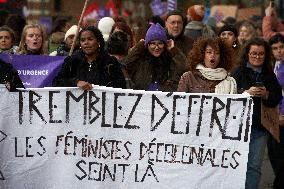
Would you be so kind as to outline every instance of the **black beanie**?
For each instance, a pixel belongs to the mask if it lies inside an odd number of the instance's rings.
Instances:
[[[165,22],[167,20],[169,16],[176,15],[182,16],[181,17],[184,23],[186,22],[186,18],[183,13],[179,10],[171,10],[173,11],[169,11],[165,18]]]
[[[220,34],[224,31],[230,31],[234,33],[235,37],[239,36],[238,35],[238,33],[236,27],[232,25],[227,24],[222,27],[220,29],[218,33],[218,36],[220,36]]]

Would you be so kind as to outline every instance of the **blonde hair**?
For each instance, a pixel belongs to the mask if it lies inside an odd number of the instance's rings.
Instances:
[[[42,55],[47,54],[47,50],[46,37],[46,33],[42,26],[37,24],[28,24],[23,28],[23,32],[22,33],[20,42],[18,50],[18,54],[28,54],[27,46],[25,40],[26,40],[27,30],[31,28],[38,28],[40,30],[42,37],[42,44],[40,49],[39,50],[39,54]]]

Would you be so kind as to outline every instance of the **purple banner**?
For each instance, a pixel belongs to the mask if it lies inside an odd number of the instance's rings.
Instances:
[[[1,59],[6,62],[11,64],[15,67],[14,68],[18,70],[18,73],[23,83],[26,88],[36,88],[51,87],[53,78],[56,76],[60,69],[64,61],[65,56],[50,56],[28,55],[18,55],[0,54],[0,59]]]
[[[167,2],[161,2],[161,0],[153,0],[150,4],[150,5],[153,15],[156,15],[161,16],[167,13]]]
[[[177,9],[177,0],[168,0],[167,5],[167,9],[168,11],[172,11]]]

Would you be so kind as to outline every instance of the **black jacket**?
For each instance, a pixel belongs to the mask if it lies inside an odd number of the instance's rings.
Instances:
[[[77,82],[80,80],[88,82],[92,84],[103,86],[113,87],[118,88],[126,88],[125,81],[121,69],[120,65],[117,60],[106,53],[102,52],[99,56],[96,61],[92,62],[92,64],[88,63],[83,52],[79,51],[74,54],[65,58],[64,63],[60,71],[53,81],[53,86],[72,87],[77,86]]]
[[[261,101],[265,106],[270,107],[275,107],[278,105],[282,98],[282,90],[279,84],[278,83],[277,79],[273,72],[269,72],[268,70],[263,69],[261,73],[258,73],[249,68],[244,65],[243,65],[239,67],[232,73],[232,77],[234,77],[237,83],[238,93],[241,93],[253,86],[254,86],[256,82],[262,82],[267,90],[269,91],[269,94],[268,99],[264,100],[259,97],[253,97],[254,106],[253,110],[252,127],[256,128],[261,130],[265,128],[259,126],[261,126]]]
[[[17,70],[14,69],[12,65],[5,62],[1,60],[0,61],[0,83],[3,84],[9,83],[10,87],[10,91],[16,91],[16,88],[24,88],[23,84],[18,74]]]

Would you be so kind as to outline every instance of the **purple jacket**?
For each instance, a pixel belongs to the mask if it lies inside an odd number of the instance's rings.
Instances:
[[[284,91],[284,59],[280,64],[276,71],[277,72],[276,77],[277,75],[277,79],[282,89],[282,91]],[[284,98],[282,98],[282,100],[280,104],[280,114],[283,115],[284,115]],[[283,94],[283,92],[281,93]]]

